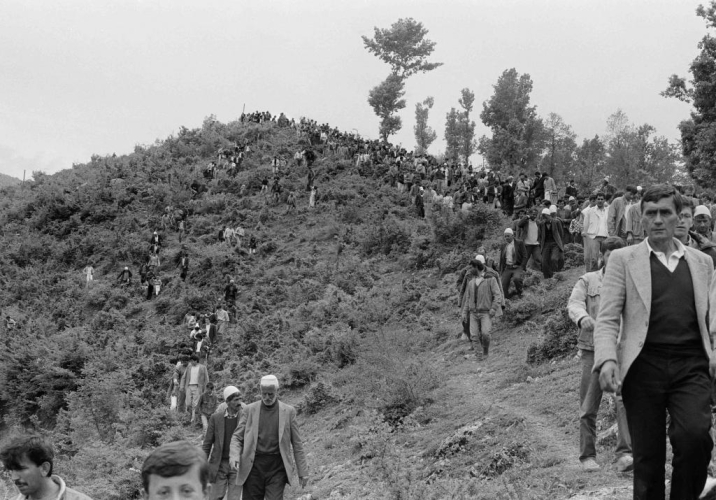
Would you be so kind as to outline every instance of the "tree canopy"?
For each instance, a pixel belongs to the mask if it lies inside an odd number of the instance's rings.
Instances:
[[[436,43],[425,38],[429,31],[422,24],[411,18],[401,19],[391,25],[389,29],[374,28],[374,38],[362,37],[365,47],[372,53],[391,66],[392,73],[404,79],[416,73],[431,71],[444,63],[428,62],[427,59],[434,50]]]
[[[437,133],[427,124],[430,110],[434,103],[433,97],[428,97],[421,103],[416,103],[415,108],[415,115],[416,123],[414,127],[414,131],[417,145],[416,150],[417,154],[424,154],[437,137]]]
[[[380,135],[383,140],[387,141],[388,136],[396,133],[402,126],[402,121],[400,117],[394,114],[398,110],[405,108],[406,102],[402,98],[405,93],[403,79],[394,74],[390,74],[383,82],[372,89],[369,93],[368,101],[377,116],[381,118],[379,130]]]

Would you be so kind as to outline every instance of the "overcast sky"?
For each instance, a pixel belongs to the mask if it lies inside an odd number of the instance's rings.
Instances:
[[[694,14],[699,2],[690,0],[3,0],[0,5],[0,172],[22,178],[23,169],[50,173],[87,161],[92,154],[130,153],[136,144],[148,144],[176,132],[180,126],[200,127],[204,117],[214,114],[221,122],[236,120],[245,104],[247,111],[266,110],[291,117],[307,116],[362,135],[377,138],[378,120],[367,103],[368,91],[387,76],[389,67],[364,49],[360,35],[372,36],[374,26],[386,28],[401,17],[411,17],[423,23],[437,45],[431,59],[445,66],[407,79],[407,107],[401,113],[403,128],[392,140],[412,150],[414,143],[414,104],[431,95],[435,100],[429,124],[438,131],[439,140],[431,147],[431,153],[444,150],[443,131],[447,111],[457,105],[460,89],[467,87],[476,93],[477,136],[488,133],[477,116],[502,71],[514,67],[520,73],[530,73],[534,86],[532,102],[545,117],[550,111],[561,115],[572,126],[579,140],[604,133],[607,117],[621,107],[634,124],[651,123],[659,134],[678,140],[677,123],[688,117],[689,105],[659,96],[671,74],[686,75],[706,25]]]

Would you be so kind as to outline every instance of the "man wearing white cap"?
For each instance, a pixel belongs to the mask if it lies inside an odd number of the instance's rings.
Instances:
[[[511,281],[514,281],[517,296],[522,296],[522,275],[528,256],[524,243],[520,240],[514,238],[514,231],[510,228],[506,228],[504,232],[504,237],[505,241],[500,247],[499,270],[501,278],[502,288],[506,298],[510,296],[509,289]]]
[[[550,208],[544,208],[538,222],[539,230],[539,239],[542,250],[542,271],[545,278],[551,278],[556,270],[560,268],[560,262],[563,262],[563,254],[564,250],[563,243],[563,234],[564,230],[561,221],[556,216],[557,209],[555,205]]]
[[[694,227],[697,233],[712,242],[716,242],[712,229],[712,221],[710,209],[704,205],[700,205],[695,208],[694,215]]]
[[[469,282],[466,288],[461,313],[463,322],[469,319],[470,327],[470,343],[475,339],[480,342],[482,349],[482,357],[486,358],[489,354],[489,350],[491,339],[492,318],[502,316],[503,297],[497,280],[486,276],[484,272],[486,267],[480,259],[474,259],[471,264],[477,269],[477,276]],[[476,356],[480,357],[479,351]]]
[[[230,461],[230,445],[233,434],[238,424],[243,405],[241,401],[239,389],[234,386],[227,386],[223,392],[226,407],[224,411],[218,410],[209,418],[207,430],[201,447],[209,460],[209,481],[212,485],[210,500],[216,500],[223,497],[227,500],[239,500],[241,496],[241,487],[236,483],[237,469],[232,467]]]
[[[279,385],[278,379],[273,375],[267,375],[260,380],[261,400],[248,405],[242,413],[240,420],[231,441],[230,463],[238,470],[237,484],[243,485],[243,500],[281,500],[286,485],[294,474],[294,468],[297,469],[301,488],[305,487],[308,481],[308,467],[294,407],[278,401],[277,396]]]

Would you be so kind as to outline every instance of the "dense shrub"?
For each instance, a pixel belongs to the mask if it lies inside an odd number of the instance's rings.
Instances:
[[[483,204],[477,204],[467,213],[462,211],[454,212],[444,209],[431,212],[428,217],[433,228],[434,240],[437,244],[450,246],[459,245],[465,245],[471,248],[477,248],[482,240],[496,233],[503,227],[507,227],[507,220],[499,211],[489,208]]]
[[[313,415],[325,407],[336,402],[337,398],[333,393],[328,385],[320,381],[311,385],[311,386],[304,396],[304,398],[299,408],[303,412]]]
[[[410,247],[410,233],[399,223],[393,219],[387,219],[376,225],[370,226],[361,244],[361,249],[364,255],[369,256],[380,255],[389,255],[392,253],[402,254]]]
[[[575,351],[577,343],[576,327],[569,317],[566,309],[562,308],[548,319],[543,328],[543,340],[530,346],[527,353],[527,362],[531,364],[537,364],[557,358],[573,355]]]

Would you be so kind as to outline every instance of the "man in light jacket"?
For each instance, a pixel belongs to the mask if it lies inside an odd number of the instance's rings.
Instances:
[[[282,500],[285,485],[291,483],[291,479],[297,469],[300,486],[304,488],[308,481],[308,466],[297,421],[295,408],[278,400],[279,381],[274,375],[267,375],[260,380],[261,400],[248,405],[242,413],[237,427],[232,437],[230,451],[230,463],[238,471],[237,484],[243,485],[242,500]]]
[[[503,297],[496,278],[485,276],[485,264],[476,259],[470,264],[477,269],[477,276],[470,281],[466,287],[462,310],[463,322],[469,317],[470,327],[470,340],[476,338],[482,346],[482,358],[488,358],[489,350],[491,340],[492,318],[502,316]]]

